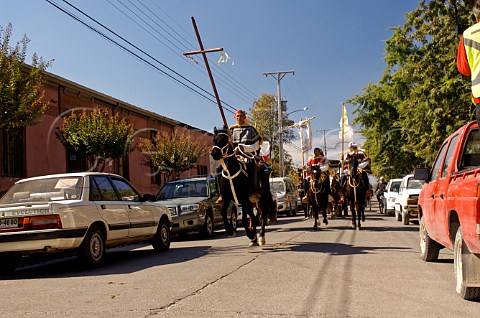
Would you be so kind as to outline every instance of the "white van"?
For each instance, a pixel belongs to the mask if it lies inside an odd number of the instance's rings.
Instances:
[[[277,177],[275,178],[270,178],[270,185],[271,191],[277,193],[277,212],[279,213],[284,212],[287,216],[296,215],[297,208],[297,204],[299,200],[299,196],[298,191],[291,178],[287,177]]]

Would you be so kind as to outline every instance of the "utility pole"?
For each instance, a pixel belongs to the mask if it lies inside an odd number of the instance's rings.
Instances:
[[[327,156],[326,141],[326,132],[327,132],[333,129],[334,128],[326,128],[328,129],[323,128],[321,129],[317,129],[314,131],[319,132],[323,132],[323,137],[324,151],[324,155]]]
[[[277,79],[277,96],[278,94],[277,100],[278,114],[279,136],[279,154],[280,176],[284,178],[284,169],[283,146],[283,117],[281,103],[281,95],[280,82],[286,74],[290,73],[294,76],[295,71],[291,70],[292,71],[287,71],[279,72],[281,71],[273,72],[267,72],[263,73],[267,78],[269,74],[270,75]]]

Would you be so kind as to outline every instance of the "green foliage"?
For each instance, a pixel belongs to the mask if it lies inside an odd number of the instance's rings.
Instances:
[[[470,79],[459,74],[456,67],[456,52],[460,37],[456,33],[456,23],[473,25],[471,7],[464,2],[457,3],[458,16],[449,1],[419,1],[419,7],[406,15],[406,20],[403,26],[392,28],[394,34],[386,41],[385,58],[387,66],[381,80],[376,84],[370,84],[361,95],[352,98],[347,102],[355,106],[356,119],[354,123],[361,125],[375,174],[395,177],[409,173],[418,165],[431,165],[441,144],[446,137],[473,118],[472,107],[469,96],[470,92]]]
[[[83,110],[81,114],[73,112],[69,117],[65,117],[63,123],[63,127],[56,132],[57,137],[62,143],[67,150],[80,154],[85,156],[89,162],[90,168],[99,171],[104,170],[107,157],[113,159],[120,158],[129,151],[134,130],[133,126],[127,122],[124,118],[120,118],[117,113],[113,118],[107,110],[96,108],[92,110]],[[100,161],[101,165],[95,164]]]
[[[139,147],[143,154],[147,156],[150,165],[154,167],[167,176],[167,180],[177,177],[183,172],[189,170],[195,166],[199,160],[206,152],[206,142],[203,140],[195,140],[185,128],[181,130],[176,130],[172,133],[164,132],[160,132],[155,136],[153,140],[141,138],[139,143]]]
[[[44,79],[43,72],[52,62],[45,62],[35,54],[32,56],[32,69],[26,74],[25,62],[27,51],[28,37],[25,35],[21,41],[12,49],[9,45],[12,33],[12,26],[10,23],[5,30],[0,25],[0,129],[7,130],[36,124],[44,112],[47,106],[43,101],[44,89]]]
[[[264,141],[270,141],[271,155],[272,177],[280,175],[278,162],[279,154],[278,134],[279,130],[278,117],[278,108],[275,94],[274,95],[263,93],[254,103],[250,110],[250,116],[253,122],[251,124],[255,126]],[[292,129],[287,128],[294,123],[283,113],[282,125],[283,127],[283,140],[284,144],[293,140],[295,137]],[[292,168],[292,159],[290,154],[284,149],[284,167],[287,174]]]

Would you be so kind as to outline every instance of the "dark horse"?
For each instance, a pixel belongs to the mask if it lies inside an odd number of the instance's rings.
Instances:
[[[229,206],[232,201],[237,205],[242,205],[242,223],[245,229],[247,236],[251,241],[251,246],[265,244],[265,228],[267,221],[267,214],[273,221],[275,217],[275,209],[270,190],[269,178],[267,173],[263,169],[259,168],[258,177],[260,184],[260,200],[256,203],[257,215],[254,214],[253,205],[249,199],[249,185],[245,162],[242,158],[236,158],[234,151],[234,146],[226,129],[218,130],[214,128],[214,145],[211,151],[211,155],[214,160],[220,161],[222,168],[222,179],[220,183],[220,189],[222,197],[222,208],[221,212],[225,227],[229,236],[234,236],[234,231],[227,217],[227,211]],[[257,237],[256,228],[258,222],[261,226],[259,237]]]
[[[330,210],[331,218],[333,219],[337,217],[341,217],[342,215],[342,208],[341,204],[343,199],[343,193],[338,174],[334,174],[333,176],[330,176],[330,193],[328,205],[328,210]]]
[[[330,182],[329,178],[328,171],[322,171],[318,165],[313,165],[312,170],[310,174],[310,181],[308,186],[308,190],[307,194],[309,203],[313,211],[315,222],[313,227],[315,230],[318,226],[319,210],[321,211],[323,218],[323,223],[328,225],[327,214],[328,197],[330,193]]]
[[[361,222],[365,222],[365,213],[366,193],[369,186],[368,176],[367,176],[365,171],[359,171],[358,165],[358,161],[355,157],[351,157],[348,163],[349,169],[349,174],[346,179],[344,186],[344,194],[348,199],[350,203],[350,208],[352,216],[352,227],[358,230],[361,228]]]

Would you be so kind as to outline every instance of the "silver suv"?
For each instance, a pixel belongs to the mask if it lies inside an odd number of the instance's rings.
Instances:
[[[217,181],[215,177],[207,176],[172,181],[164,185],[157,195],[156,200],[169,209],[172,216],[172,234],[180,234],[190,232],[198,232],[204,237],[210,237],[213,235],[214,227],[223,227],[223,220],[221,214],[221,204],[216,202],[219,196],[219,189]],[[238,213],[233,201],[228,210],[228,216],[232,227],[236,230],[237,227]]]

